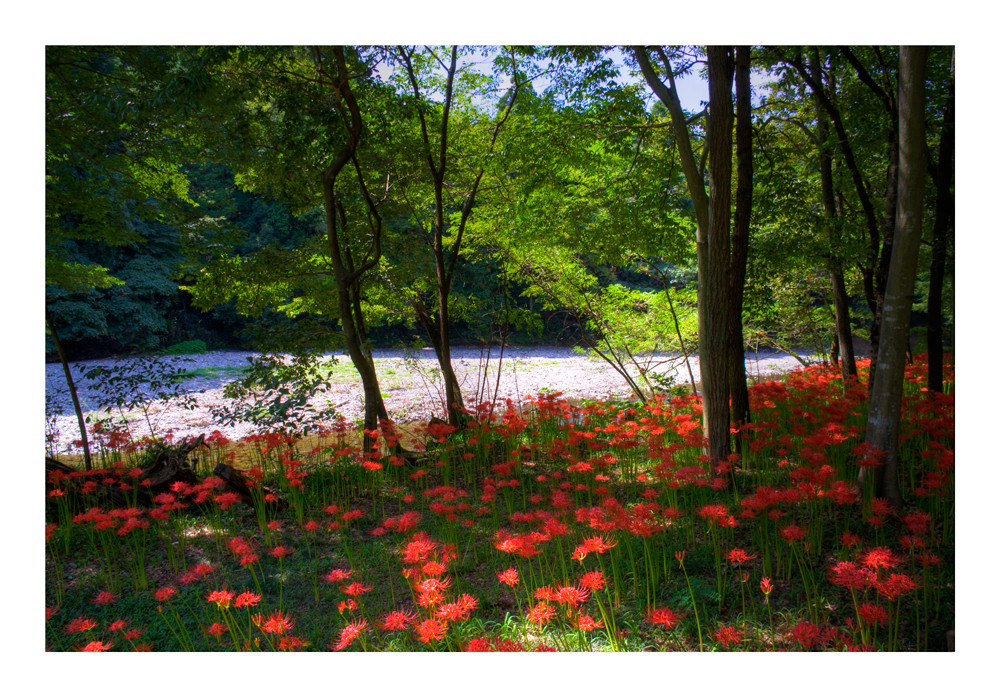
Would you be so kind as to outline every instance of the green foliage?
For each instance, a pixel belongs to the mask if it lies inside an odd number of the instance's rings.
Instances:
[[[225,385],[224,396],[233,401],[213,408],[213,417],[228,426],[240,421],[252,423],[262,432],[280,432],[299,435],[306,435],[322,421],[333,421],[336,417],[335,407],[328,404],[320,407],[310,403],[311,399],[330,388],[329,373],[322,370],[322,364],[328,359],[319,353],[303,353],[291,357],[270,353],[248,357],[249,368],[243,377]]]
[[[101,401],[101,407],[110,418],[116,411],[119,417],[124,417],[126,412],[141,411],[149,432],[143,435],[152,438],[157,436],[158,427],[153,415],[157,404],[178,406],[185,409],[195,408],[195,398],[181,386],[182,366],[191,359],[160,356],[149,354],[135,356],[120,360],[110,365],[98,365],[84,373],[84,377],[93,382]],[[138,440],[138,434],[130,434],[133,441]]]
[[[201,354],[207,351],[206,343],[202,340],[189,340],[166,347],[161,352],[167,355],[178,355]]]

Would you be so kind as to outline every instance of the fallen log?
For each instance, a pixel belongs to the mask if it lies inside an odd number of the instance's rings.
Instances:
[[[249,485],[241,471],[233,468],[223,463],[219,463],[215,468],[213,474],[223,480],[224,484],[229,490],[239,494],[242,502],[252,507],[254,506],[254,498]],[[278,511],[284,510],[288,505],[287,501],[282,498],[279,492],[266,485],[260,485],[265,495],[271,494],[275,500],[269,503]]]

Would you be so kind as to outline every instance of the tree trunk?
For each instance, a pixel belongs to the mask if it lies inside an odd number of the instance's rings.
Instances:
[[[822,199],[828,223],[828,237],[830,248],[829,260],[831,284],[834,301],[834,315],[837,352],[841,358],[839,362],[845,389],[849,381],[858,377],[854,351],[849,312],[849,303],[843,272],[843,262],[840,250],[839,220],[833,186],[832,157],[827,142],[827,122],[821,101],[814,93],[817,115],[816,133],[819,144],[819,157]],[[810,55],[810,72],[814,81],[818,84],[822,84],[821,65],[818,50],[814,49]],[[835,359],[831,353],[831,360]]]
[[[699,337],[699,351],[703,388],[703,425],[708,444],[708,456],[713,468],[727,459],[730,452],[730,417],[728,371],[728,275],[730,260],[730,211],[731,199],[733,106],[732,102],[733,60],[731,47],[708,47],[709,88],[711,125],[708,144],[710,183],[710,218],[707,243],[707,269],[705,286],[699,288],[699,305],[703,305],[705,322]]]
[[[738,428],[751,423],[751,416],[746,374],[742,312],[749,242],[753,179],[751,113],[750,46],[738,46],[735,51],[736,101],[736,143],[737,177],[729,275],[728,343],[729,359],[729,389],[733,419]],[[742,432],[738,430],[736,436],[737,452],[741,452]]]
[[[949,87],[949,94],[942,123],[937,170],[937,185],[928,299],[927,333],[928,351],[928,388],[930,392],[943,392],[943,360],[944,346],[942,308],[942,293],[947,264],[947,251],[950,231],[954,215],[954,200],[951,190],[954,171],[955,139],[954,121],[955,99],[954,71],[952,71]]]
[[[93,468],[86,430],[86,424],[79,401],[75,384],[67,358],[57,332],[46,307],[45,314],[46,322],[50,331],[63,368],[79,425],[84,456],[85,470],[89,471]]]
[[[372,358],[364,350],[365,326],[360,303],[360,280],[363,274],[375,266],[381,253],[380,239],[381,219],[365,187],[359,169],[358,177],[364,198],[378,225],[373,232],[375,256],[356,269],[346,237],[342,240],[340,232],[346,227],[345,213],[336,194],[336,181],[343,168],[353,160],[361,137],[362,125],[360,110],[350,86],[350,80],[342,47],[333,47],[336,66],[336,76],[330,76],[335,85],[334,89],[337,110],[342,114],[349,129],[347,141],[321,175],[328,248],[336,286],[339,319],[348,353],[361,379],[365,397],[365,430],[370,432],[378,428],[379,418],[388,419]],[[362,447],[366,452],[372,444],[371,435],[365,433]],[[323,66],[320,51],[315,49],[317,67]]]
[[[898,482],[899,459],[898,438],[905,364],[909,335],[909,325],[920,241],[926,169],[925,120],[924,108],[925,94],[926,47],[906,47],[900,49],[899,92],[899,185],[893,250],[889,265],[884,296],[880,343],[877,360],[872,370],[866,438],[868,445],[884,454],[883,464],[875,470],[861,469],[857,482],[863,491],[867,476],[875,476],[875,495],[886,499],[899,510],[903,504]]]

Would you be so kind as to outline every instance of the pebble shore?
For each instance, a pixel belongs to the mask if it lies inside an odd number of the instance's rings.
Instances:
[[[457,347],[452,350],[453,363],[468,407],[495,397],[519,402],[542,391],[560,392],[568,399],[626,398],[631,394],[627,381],[606,362],[563,347],[508,347],[504,350],[499,382],[497,378],[497,349],[489,356],[479,348]],[[159,437],[171,431],[176,439],[219,431],[233,440],[256,432],[253,423],[238,423],[224,428],[216,424],[211,410],[227,402],[222,388],[236,377],[192,378],[183,382],[183,391],[195,399],[195,407],[188,410],[173,402],[148,404],[149,424],[140,409],[124,415],[103,409],[108,399],[99,385],[82,377],[91,367],[115,365],[115,359],[71,364],[82,408],[92,419],[110,416],[124,424],[136,439],[153,433]],[[390,418],[403,422],[424,421],[443,414],[443,391],[434,353],[428,349],[406,355],[400,350],[385,349],[373,351]],[[57,454],[79,452],[72,442],[81,438],[61,364],[46,364],[46,421],[47,451]],[[310,401],[317,408],[341,415],[350,423],[363,417],[362,384],[350,370],[340,370],[331,388]],[[747,373],[756,377],[786,372],[802,366],[793,356],[768,350],[747,354]],[[220,351],[181,357],[178,367],[189,371],[201,368],[232,368],[246,366],[250,352]],[[674,377],[677,383],[689,383],[688,370],[681,357],[662,355],[649,359],[648,370]],[[333,355],[337,362],[349,367],[350,361],[345,355]],[[695,379],[700,379],[696,357],[690,358]]]

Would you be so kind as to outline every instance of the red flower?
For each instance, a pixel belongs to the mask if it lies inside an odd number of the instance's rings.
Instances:
[[[792,630],[792,637],[807,650],[813,647],[817,642],[820,636],[820,630],[818,626],[806,621],[801,621]]]
[[[872,625],[877,622],[881,625],[889,619],[889,614],[885,608],[879,605],[872,603],[862,603],[857,609],[858,614],[862,623]]]
[[[444,638],[447,631],[447,622],[436,618],[429,618],[416,625],[417,639],[423,643],[429,643],[432,641],[439,641]]]
[[[294,552],[294,549],[283,547],[285,546],[276,546],[270,551],[270,555],[279,559],[290,554]]]
[[[916,589],[918,586],[910,577],[904,574],[891,574],[889,578],[875,584],[876,590],[880,595],[891,601],[896,599]]]
[[[739,644],[741,640],[741,636],[738,630],[731,626],[723,625],[714,633],[714,638],[725,647],[727,647],[731,644]]]
[[[787,542],[792,543],[805,537],[806,532],[796,525],[791,525],[781,530],[781,534]]]
[[[210,634],[216,637],[219,637],[223,634],[228,632],[229,630],[228,626],[222,623],[215,622],[211,625],[207,631]]]
[[[860,560],[862,564],[874,570],[894,568],[898,565],[900,560],[896,557],[892,551],[883,547],[876,547],[861,556]]]
[[[119,619],[114,622],[108,627],[109,631],[114,632],[119,632],[125,629],[128,625],[128,621]]]
[[[557,602],[565,603],[574,607],[585,602],[589,598],[590,594],[588,590],[579,588],[572,586],[562,586],[552,595],[552,599]]]
[[[380,628],[387,631],[397,631],[405,629],[407,625],[413,621],[416,617],[416,613],[408,613],[401,611],[393,611],[385,616],[380,624]]]
[[[760,589],[768,597],[773,590],[769,577],[763,577],[761,581]]]
[[[355,596],[363,594],[372,590],[374,586],[365,586],[359,582],[355,582],[342,587],[341,586],[341,591],[348,595]]]
[[[337,583],[347,579],[353,574],[353,570],[332,569],[323,579],[332,583]]]
[[[170,600],[176,592],[176,589],[169,587],[163,587],[165,588],[157,589],[154,593],[154,597],[157,602],[166,602]]]
[[[546,601],[539,601],[535,607],[531,608],[527,614],[528,620],[539,625],[544,625],[550,621],[555,615],[555,609],[550,606]]]
[[[837,563],[830,571],[828,576],[830,581],[836,585],[842,586],[854,590],[860,590],[869,586],[874,579],[868,570],[859,568],[855,563],[846,561]]]
[[[511,587],[518,585],[519,581],[519,577],[517,569],[511,567],[497,574],[497,576],[500,582]]]
[[[227,610],[235,594],[231,591],[225,590],[216,590],[218,591],[213,591],[205,598],[209,602],[215,602],[220,610]]]
[[[114,645],[110,643],[106,644],[100,641],[92,641],[79,650],[83,652],[101,652],[108,651]]]
[[[78,617],[70,622],[67,626],[65,631],[68,633],[79,633],[96,628],[98,624],[95,620]]]
[[[662,625],[667,630],[674,628],[681,617],[666,607],[650,610],[646,615],[646,619],[650,624],[657,625]]]
[[[306,642],[295,636],[282,636],[279,643],[279,651],[294,651],[299,648],[307,646],[309,642]]]
[[[262,598],[261,594],[249,591],[245,591],[236,597],[234,604],[236,608],[256,606]]]
[[[267,633],[274,634],[283,634],[293,628],[294,624],[289,615],[278,612],[273,612],[268,616],[267,620],[260,624],[261,630]]]
[[[93,600],[94,603],[100,605],[107,605],[115,601],[118,596],[108,591],[101,591]]]
[[[741,564],[746,563],[756,558],[757,555],[748,553],[740,548],[735,548],[728,553],[727,557],[730,562],[734,564]]]
[[[582,575],[579,581],[580,586],[592,591],[605,588],[606,582],[603,572],[596,570],[597,571],[588,572]]]
[[[330,647],[337,652],[347,647],[363,633],[368,630],[368,625],[367,620],[363,619],[362,620],[347,624],[341,631],[338,643]]]
[[[226,510],[231,506],[241,501],[241,498],[239,494],[234,492],[228,492],[219,495],[214,498],[215,501],[221,510]]]

